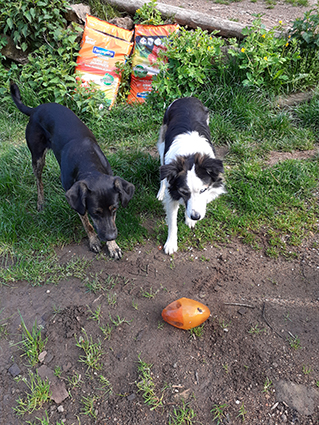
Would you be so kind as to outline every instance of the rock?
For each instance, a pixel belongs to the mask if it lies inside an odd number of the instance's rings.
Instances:
[[[2,34],[1,33],[1,38],[5,38],[7,42],[7,43],[0,51],[7,59],[11,59],[15,62],[22,64],[26,64],[28,61],[28,56],[29,52],[28,50],[24,52],[22,49],[17,48],[15,44],[11,38],[6,35]]]
[[[129,17],[128,16],[126,17],[116,17],[109,21],[112,24],[117,26],[128,30],[132,30],[134,26],[134,24],[133,20]]]
[[[127,398],[128,401],[133,401],[136,397],[135,393],[131,393],[133,394],[130,394]]]
[[[45,358],[47,354],[47,351],[44,351],[40,353],[38,357],[39,362],[43,363]]]
[[[72,4],[74,5],[70,5],[66,12],[65,17],[68,22],[75,22],[79,24],[84,24],[86,20],[86,15],[91,13],[90,8],[89,6],[82,4]]]
[[[67,362],[64,366],[63,364],[63,371],[66,372],[71,369],[72,365],[69,361],[68,364]]]
[[[64,383],[64,382],[55,376],[53,370],[49,368],[45,365],[41,365],[37,370],[38,373],[42,380],[43,379],[48,379],[50,384],[51,398],[57,404],[59,404],[69,396],[68,392]]]
[[[17,364],[15,362],[8,370],[9,373],[14,377],[18,376],[19,375],[21,371]]]
[[[183,400],[186,401],[192,393],[189,391],[191,391],[190,387],[189,389],[182,391],[184,392],[174,394],[173,398],[175,402],[179,402]]]
[[[45,364],[48,364],[53,360],[54,356],[50,353],[48,353],[45,358],[44,361]]]
[[[275,383],[276,397],[277,401],[286,403],[290,407],[296,410],[301,414],[306,416],[310,416],[314,413],[315,409],[319,402],[319,390],[304,385],[298,384],[288,381],[281,380]]]

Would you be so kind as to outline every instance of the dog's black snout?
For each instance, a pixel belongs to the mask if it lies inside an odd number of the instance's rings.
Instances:
[[[200,220],[201,216],[199,213],[193,210],[192,209],[191,218],[191,219],[197,221],[195,220]]]

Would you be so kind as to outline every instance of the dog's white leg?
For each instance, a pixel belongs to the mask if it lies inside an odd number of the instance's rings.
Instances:
[[[179,206],[179,201],[174,201],[170,199],[168,194],[166,192],[166,197],[164,198],[164,202],[166,213],[166,219],[168,227],[168,235],[167,240],[164,246],[164,251],[166,254],[170,255],[178,250],[177,239],[177,233],[178,229],[177,224],[177,218]]]
[[[163,179],[160,184],[160,188],[157,195],[157,199],[161,201],[164,199],[165,190],[167,187],[167,179]]]

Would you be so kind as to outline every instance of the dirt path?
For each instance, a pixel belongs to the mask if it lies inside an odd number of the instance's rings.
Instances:
[[[159,3],[175,6],[203,13],[203,14],[217,18],[238,22],[246,25],[251,24],[257,15],[261,16],[262,22],[267,28],[271,28],[277,25],[281,20],[283,25],[290,25],[297,17],[302,17],[306,11],[312,9],[317,4],[316,0],[308,0],[308,7],[299,6],[295,6],[283,1],[272,2],[277,4],[268,5],[266,1],[260,0],[253,2],[250,0],[244,0],[227,4],[216,3],[210,0],[161,0]]]

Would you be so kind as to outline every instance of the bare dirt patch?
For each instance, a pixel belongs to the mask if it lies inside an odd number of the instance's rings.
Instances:
[[[23,382],[15,382],[9,370],[12,365],[19,368],[21,376],[28,376],[29,367],[18,346],[11,344],[20,341],[20,311],[29,329],[35,320],[44,327],[44,334],[48,339],[44,364],[53,371],[60,367],[61,377],[70,394],[59,406],[53,401],[44,405],[53,425],[58,421],[68,424],[168,424],[174,408],[181,404],[181,398],[188,402],[197,415],[193,423],[211,424],[214,415],[210,412],[214,405],[226,404],[224,423],[241,424],[240,408],[244,405],[246,424],[317,424],[319,419],[319,287],[318,283],[319,253],[315,239],[298,251],[296,260],[271,259],[236,241],[226,246],[208,246],[202,252],[195,249],[177,253],[172,260],[152,243],[137,247],[120,261],[99,258],[88,252],[86,243],[66,247],[58,252],[61,263],[76,257],[84,257],[91,260],[87,279],[74,279],[34,288],[24,282],[0,287],[2,317],[6,317],[8,337],[0,340],[0,410],[1,424],[23,424],[43,416],[44,409],[20,418],[12,410],[19,396],[23,397],[27,388]],[[203,336],[195,339],[189,331],[182,331],[164,323],[161,318],[161,310],[172,301],[181,297],[187,297],[199,300],[209,306],[212,315],[205,324]],[[137,387],[139,380],[138,358],[153,365],[151,370],[156,393],[163,396],[163,406],[151,411]],[[85,336],[83,329],[94,343],[101,342],[103,369],[91,371],[80,360],[85,353],[75,345],[80,336]],[[95,418],[83,414],[83,397],[94,398]],[[99,379],[100,374],[109,381],[113,391],[106,393]],[[108,324],[113,326],[109,340],[100,328]],[[283,383],[299,391],[290,395],[282,390]],[[97,283],[101,290],[88,292],[88,285]],[[100,323],[91,317],[100,305]],[[79,385],[72,387],[71,382],[76,376],[81,377]],[[117,326],[111,323],[118,318],[126,321]],[[273,384],[265,391],[267,379]]]

